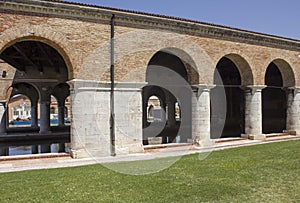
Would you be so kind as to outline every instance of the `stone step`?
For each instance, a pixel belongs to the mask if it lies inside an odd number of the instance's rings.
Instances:
[[[179,147],[188,146],[192,146],[192,144],[190,143],[170,143],[168,144],[162,144],[152,145],[148,145],[144,146],[144,149],[145,151],[150,150],[157,149],[170,148]]]
[[[24,160],[41,159],[53,158],[64,157],[70,157],[70,154],[68,153],[47,153],[45,154],[37,154],[23,155],[7,156],[0,156],[0,162],[5,161],[11,161]]]
[[[219,143],[230,142],[237,141],[248,140],[246,138],[238,137],[234,137],[230,138],[220,138],[215,140],[215,143]]]
[[[291,134],[288,133],[273,133],[269,134],[266,134],[266,138],[269,138],[283,136],[287,136]]]

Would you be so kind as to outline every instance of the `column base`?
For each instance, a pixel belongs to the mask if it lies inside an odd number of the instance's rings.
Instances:
[[[38,149],[38,145],[32,145],[31,149],[32,148],[31,152],[32,150],[32,154],[38,154],[39,153]]]
[[[95,159],[103,157],[107,157],[111,156],[110,152],[102,149],[94,148],[86,149],[83,148],[79,149],[71,149],[70,152],[70,156],[74,159],[91,158]]]
[[[193,142],[192,143],[197,147],[210,147],[214,145],[215,143],[213,139],[201,139],[201,136],[196,136],[193,138]]]
[[[283,133],[288,133],[290,135],[295,135],[296,136],[297,135],[297,131],[295,130],[284,130]],[[299,133],[298,134],[299,136]]]
[[[59,144],[59,147],[58,152],[61,153],[65,152],[66,151],[65,148],[65,144]]]
[[[41,147],[41,153],[51,153],[51,145],[47,144],[42,144]]]
[[[0,156],[9,156],[9,147],[0,147]]]
[[[249,134],[241,134],[241,138],[249,139]]]
[[[139,153],[143,153],[144,151],[143,144],[142,146],[141,142],[137,142],[139,143],[130,143],[119,145],[119,143],[116,143],[116,154],[119,155],[125,155]]]
[[[74,159],[86,158],[90,157],[88,153],[87,154],[86,150],[82,149],[71,149],[70,152],[70,156]]]
[[[266,135],[264,134],[257,135],[249,134],[248,137],[250,140],[266,140]]]
[[[39,131],[39,134],[43,135],[46,134],[51,134],[53,132],[49,130],[50,131]]]

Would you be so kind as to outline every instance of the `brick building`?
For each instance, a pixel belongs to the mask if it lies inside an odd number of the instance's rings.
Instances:
[[[248,137],[252,139],[264,139],[265,134],[288,132],[294,134],[300,134],[300,96],[299,92],[300,41],[281,37],[183,19],[60,1],[41,0],[0,1],[0,57],[3,61],[0,65],[0,69],[3,74],[0,84],[0,93],[3,116],[9,99],[18,94],[25,95],[32,100],[31,116],[41,118],[41,124],[37,130],[40,135],[52,133],[50,123],[50,112],[51,94],[57,98],[61,125],[64,119],[65,100],[69,95],[71,99],[71,123],[70,132],[73,157],[102,156],[143,152],[143,145],[147,144],[148,137],[161,137],[164,143],[174,142],[176,136],[181,135],[181,142],[193,142],[201,146],[210,145],[216,137]],[[148,99],[156,95],[165,115],[163,122],[148,122],[147,117]],[[8,127],[2,122],[1,133],[5,133]],[[41,107],[39,114],[36,109],[38,102]],[[49,151],[49,147],[43,145],[44,152]],[[180,119],[177,117],[180,105]],[[115,122],[111,125],[111,115]],[[113,67],[114,77],[110,76]]]

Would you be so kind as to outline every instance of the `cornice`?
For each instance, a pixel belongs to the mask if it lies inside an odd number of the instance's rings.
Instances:
[[[27,0],[2,0],[0,3],[0,12],[20,13],[28,15],[46,16],[96,22],[100,23],[109,24],[112,14],[115,14],[116,26],[124,26],[136,28],[162,30],[184,34],[211,38],[236,42],[270,47],[290,50],[295,51],[300,51],[300,41],[298,40],[290,39],[248,31],[201,23],[199,22],[185,21],[183,20],[157,16],[124,11],[105,8],[82,5],[78,5],[70,3],[55,1]]]

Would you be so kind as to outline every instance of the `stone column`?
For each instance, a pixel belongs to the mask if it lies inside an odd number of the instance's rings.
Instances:
[[[38,101],[31,101],[31,123],[32,121],[31,127],[34,128],[38,128]],[[38,154],[38,145],[32,145],[31,150],[33,155],[34,154]]]
[[[288,130],[290,134],[296,135],[300,134],[300,89],[299,87],[295,87],[293,88],[289,88],[288,91],[287,110],[287,130]]]
[[[172,96],[170,96],[167,102],[168,110],[168,126],[171,127],[176,125],[175,112],[175,107],[176,99]]]
[[[61,127],[65,126],[65,115],[64,117],[65,113],[65,101],[59,101],[58,104],[58,125]],[[60,143],[59,145],[59,149],[58,152],[65,152],[65,145],[64,143]]]
[[[6,134],[7,119],[7,115],[8,111],[5,106],[5,104],[6,103],[2,102],[0,104],[0,116],[1,120],[0,125],[0,134]]]
[[[50,101],[41,101],[40,106],[40,134],[44,134],[49,132],[51,131],[50,128]]]
[[[0,147],[0,156],[9,156],[9,147]]]
[[[36,103],[32,103],[31,110],[31,120],[32,122],[31,127],[36,128],[38,128],[38,108],[37,101]],[[38,154],[38,145],[32,145],[32,154]]]
[[[51,96],[46,93],[42,93],[41,99],[40,102],[40,134],[46,134],[51,132],[50,123],[50,110]],[[41,144],[41,153],[50,153],[51,151],[51,145],[47,144],[43,144],[42,146]]]
[[[58,101],[58,122],[59,126],[65,126],[64,119],[65,121],[65,116],[64,118],[65,112],[65,101]]]
[[[36,128],[38,127],[38,106],[37,102],[39,101],[32,101],[31,108],[31,120],[32,122],[31,127]]]
[[[247,136],[251,139],[260,140],[264,140],[266,136],[262,134],[262,89],[266,87],[267,86],[248,86],[246,90],[245,91],[245,132]]]
[[[63,153],[66,152],[65,148],[65,144],[64,143],[60,143],[59,146],[58,151],[59,153]]]
[[[148,114],[147,109],[148,105],[148,101],[143,100],[142,103],[143,101],[143,128],[146,128],[147,126],[148,121],[146,120],[148,119],[147,116]]]
[[[5,102],[1,102],[0,105],[0,116],[1,120],[0,127],[0,134],[6,134],[7,115],[7,108],[5,107],[6,103]],[[0,147],[0,156],[8,156],[9,154],[9,147]]]
[[[167,105],[166,101],[162,101],[161,106],[162,112],[161,116],[162,114],[162,122],[165,123],[166,123],[166,119],[168,119],[166,117]]]
[[[199,84],[200,85],[193,85],[196,89],[194,93],[195,95],[192,99],[192,127],[193,141],[196,145],[205,147],[206,146],[210,146],[214,143],[213,142],[210,137],[210,91],[214,86],[207,85],[203,85]]]

